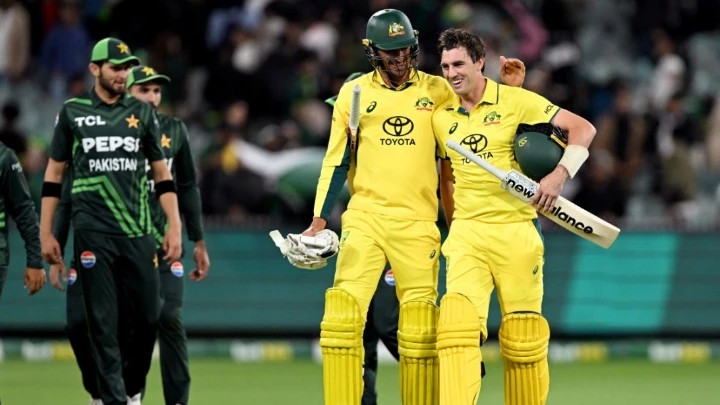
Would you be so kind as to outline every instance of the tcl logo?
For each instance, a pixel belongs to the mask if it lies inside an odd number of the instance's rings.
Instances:
[[[87,116],[85,117],[78,117],[74,119],[75,123],[80,127],[87,126],[104,126],[106,123],[101,116]]]
[[[82,141],[83,150],[86,153],[94,149],[99,152],[113,152],[121,148],[128,152],[138,152],[139,150],[140,139],[132,137],[106,136],[99,136],[101,137],[89,138],[83,138]]]

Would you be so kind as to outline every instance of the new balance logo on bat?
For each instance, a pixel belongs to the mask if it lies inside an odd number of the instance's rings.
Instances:
[[[593,234],[594,231],[592,227],[583,223],[564,211],[562,206],[556,205],[549,213],[567,224],[587,234]],[[531,200],[535,194],[535,189],[531,185],[530,187],[526,186],[521,182],[513,178],[506,178],[506,189],[524,201],[527,202]]]

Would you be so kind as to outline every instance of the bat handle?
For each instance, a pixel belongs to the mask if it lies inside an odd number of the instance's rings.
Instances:
[[[356,128],[350,128],[351,146],[351,150],[355,150],[356,148],[356,142],[358,129]]]

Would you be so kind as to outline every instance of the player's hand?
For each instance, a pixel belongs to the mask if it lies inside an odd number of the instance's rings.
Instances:
[[[41,236],[41,250],[42,256],[45,261],[50,264],[57,264],[62,261],[62,254],[59,243],[53,235],[49,234],[50,235]]]
[[[209,257],[207,251],[205,241],[196,241],[193,256],[193,258],[196,264],[196,268],[190,272],[189,278],[193,280],[198,282],[204,279],[207,275],[210,265]]]
[[[177,261],[180,257],[182,253],[182,241],[180,229],[173,227],[169,227],[164,237],[163,244],[163,248],[165,255],[163,259],[169,263]]]
[[[32,296],[41,289],[44,285],[46,281],[45,269],[27,268],[26,267],[24,277],[24,288],[30,288],[28,295]]]
[[[67,270],[65,265],[62,261],[57,264],[51,265],[50,270],[49,276],[51,285],[60,291],[64,291],[64,287],[60,282],[60,276],[61,274],[63,282],[67,282]]]
[[[327,225],[327,221],[323,218],[315,217],[309,228],[304,231],[301,235],[304,236],[315,236],[319,232],[325,229]]]
[[[554,208],[556,202],[569,175],[566,169],[559,164],[554,170],[540,181],[538,191],[531,201],[537,210],[549,211]]]
[[[524,64],[521,60],[513,58],[507,59],[503,56],[500,56],[501,65],[500,70],[501,79],[504,84],[514,87],[522,87],[524,81],[526,69]]]

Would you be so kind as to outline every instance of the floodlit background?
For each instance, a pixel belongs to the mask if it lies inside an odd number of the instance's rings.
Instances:
[[[439,73],[435,40],[446,27],[463,26],[483,36],[487,45],[486,74],[497,81],[500,55],[522,59],[528,68],[524,86],[591,120],[598,130],[591,156],[578,177],[567,183],[563,195],[624,229],[616,244],[607,252],[545,222],[546,254],[544,308],[552,328],[550,404],[710,404],[719,402],[720,348],[720,214],[720,0],[487,0],[483,1],[381,0],[235,0],[88,0],[82,1],[0,0],[0,140],[18,153],[38,204],[54,118],[63,101],[87,91],[92,83],[87,67],[93,42],[110,35],[124,39],[143,61],[173,79],[164,90],[163,111],[187,122],[202,188],[207,240],[212,263],[209,277],[200,284],[187,280],[184,316],[191,342],[192,404],[322,404],[322,380],[316,343],[323,306],[323,291],[332,284],[332,266],[317,272],[303,272],[283,261],[267,235],[270,229],[299,233],[309,224],[317,177],[329,132],[331,109],[322,101],[336,93],[348,73],[371,70],[360,43],[370,14],[390,6],[406,12],[420,34],[422,70]],[[11,269],[0,303],[0,399],[4,405],[85,404],[87,400],[64,331],[64,295],[48,285],[36,296],[28,297],[22,288],[23,244],[14,230],[11,236]],[[495,341],[500,310],[494,301],[490,320],[491,338],[482,351],[488,365],[479,404],[502,404],[502,364]],[[380,405],[399,404],[398,365],[381,350]],[[145,405],[162,404],[158,365],[154,363]],[[348,196],[342,195],[330,224],[336,231]]]

